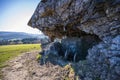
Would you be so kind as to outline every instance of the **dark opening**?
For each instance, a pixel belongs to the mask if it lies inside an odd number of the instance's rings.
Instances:
[[[72,36],[67,36],[66,34],[67,38],[63,39],[61,39],[61,42],[57,41],[53,42],[49,44],[48,43],[48,47],[46,47],[44,52],[42,53],[44,53],[43,56],[46,56],[47,53],[47,60],[53,62],[57,64],[58,62],[57,63],[58,59],[59,59],[65,62],[67,61],[70,62],[68,61],[73,62],[77,62],[81,60],[85,60],[87,55],[88,55],[88,49],[92,48],[92,47],[100,42],[101,42],[101,40],[97,35],[93,34],[87,34],[86,32],[82,31],[81,31],[77,29],[77,31],[73,32],[70,31],[72,30],[67,30],[66,33],[70,33],[68,34],[71,35]],[[72,35],[70,34],[77,34],[78,35]]]
[[[99,37],[93,34],[87,34],[83,36],[78,38],[77,37],[73,37],[69,38],[71,37],[64,39],[63,39],[61,43],[63,47],[62,48],[62,52],[63,50],[64,54],[62,54],[62,56],[65,60],[77,62],[80,60],[85,60],[87,55],[88,55],[88,49],[92,48],[94,45],[98,44],[101,40]]]

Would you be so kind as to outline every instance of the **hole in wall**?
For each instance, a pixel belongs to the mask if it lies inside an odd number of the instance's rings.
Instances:
[[[67,61],[68,62],[77,62],[81,60],[86,60],[86,56],[88,55],[88,49],[92,48],[94,45],[98,44],[101,40],[99,37],[93,34],[86,34],[85,32],[85,35],[80,37],[68,37],[64,39],[60,40],[59,38],[58,41],[56,39],[55,42],[50,43],[46,49],[44,50],[43,50],[42,54],[43,56],[47,55],[47,60],[54,64],[58,64],[58,59],[59,61],[61,60],[63,61],[59,63],[61,64]]]
[[[92,35],[90,34],[85,34],[87,35],[77,38],[79,37],[71,37],[64,39],[61,41],[62,47],[61,51],[62,49],[63,51],[62,52],[65,54],[60,54],[65,60],[77,62],[80,60],[85,60],[87,55],[88,55],[88,49],[92,48],[94,45],[98,44],[101,40],[99,37],[93,34]]]

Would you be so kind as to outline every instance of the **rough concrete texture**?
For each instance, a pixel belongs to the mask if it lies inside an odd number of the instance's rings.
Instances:
[[[56,38],[60,38],[67,37],[69,38],[74,37],[82,38],[82,37],[90,35],[94,35],[98,37],[96,40],[98,40],[98,38],[101,40],[100,43],[96,44],[96,45],[89,48],[87,57],[88,65],[90,68],[90,70],[88,70],[88,73],[86,73],[83,79],[84,80],[119,80],[120,78],[120,32],[120,0],[41,0],[28,24],[29,25],[35,28],[37,28],[50,37],[52,41]],[[90,38],[87,38],[88,41],[91,41]]]

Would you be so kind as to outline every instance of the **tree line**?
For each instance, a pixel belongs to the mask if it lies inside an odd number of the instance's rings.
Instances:
[[[40,42],[44,40],[41,39],[33,38],[26,38],[22,39],[17,39],[5,40],[0,40],[0,45],[4,45],[15,44],[29,44],[38,43],[42,43]]]

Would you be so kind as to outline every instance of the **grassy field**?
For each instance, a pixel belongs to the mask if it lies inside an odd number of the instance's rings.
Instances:
[[[8,45],[0,46],[0,69],[6,66],[5,63],[7,61],[17,56],[22,53],[34,50],[40,50],[40,44],[21,44],[17,45]]]

